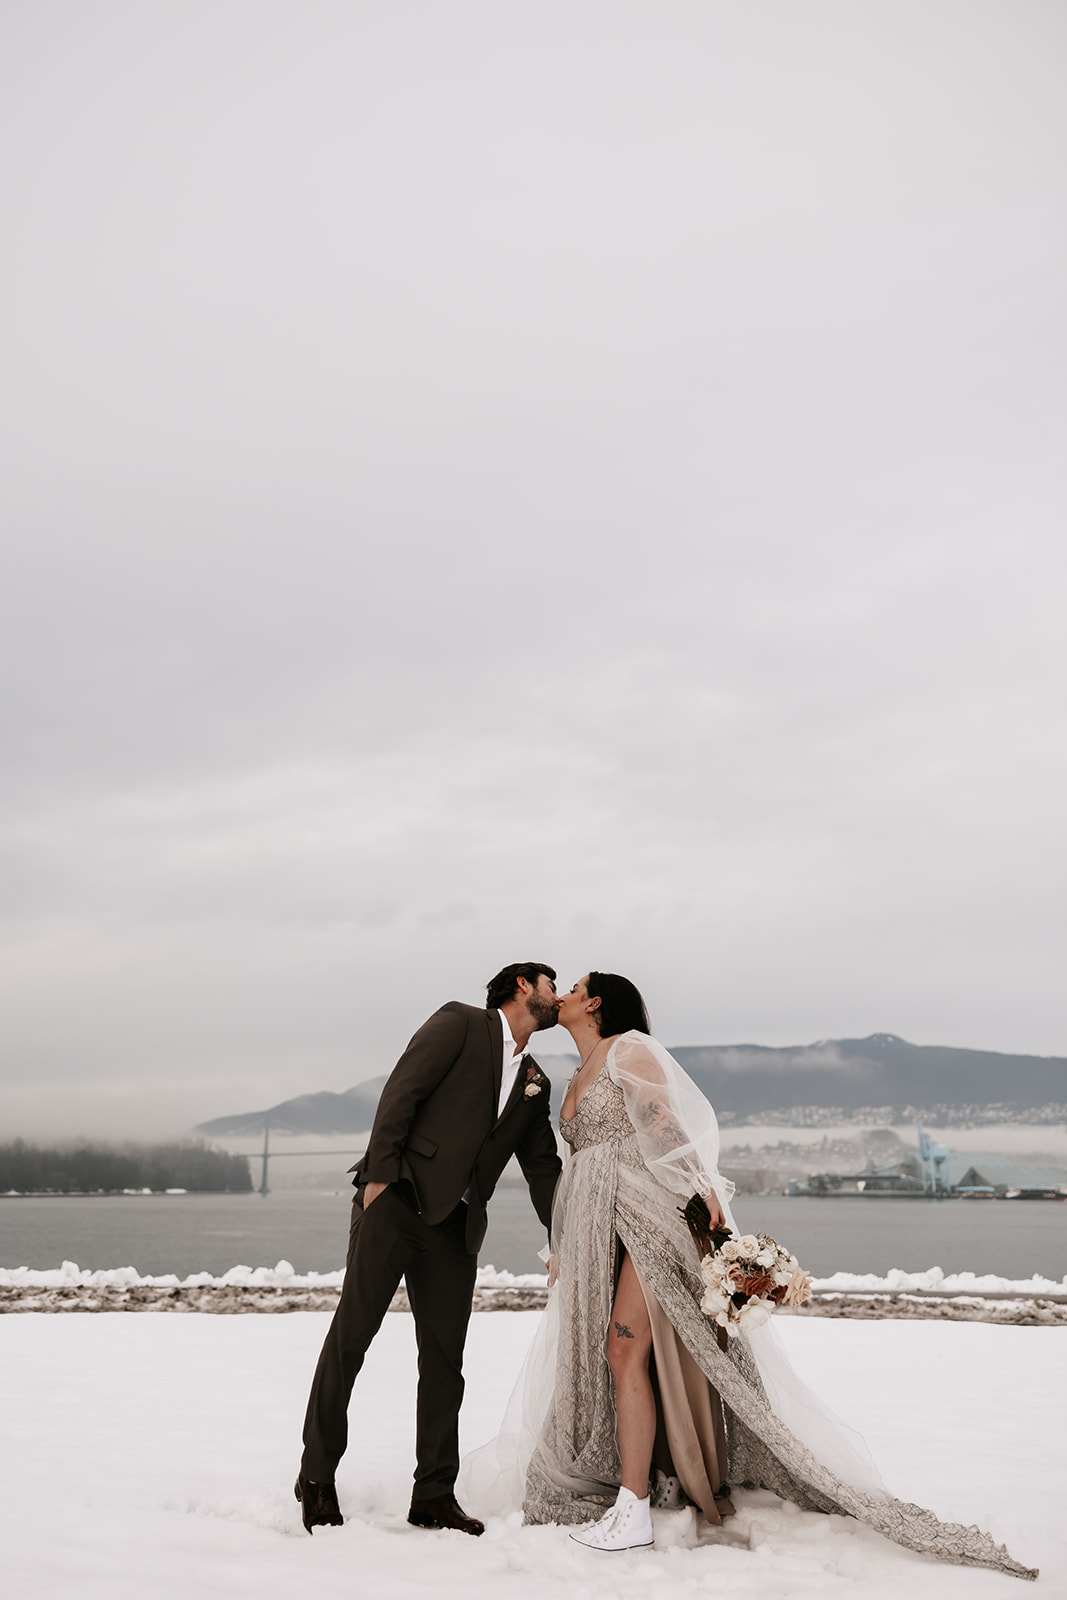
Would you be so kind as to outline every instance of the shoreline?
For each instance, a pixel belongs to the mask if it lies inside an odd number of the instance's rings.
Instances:
[[[285,1314],[334,1311],[341,1293],[338,1286],[200,1283],[167,1285],[116,1282],[92,1284],[0,1285],[0,1315],[133,1313],[233,1315],[238,1314]],[[856,1290],[817,1290],[803,1308],[779,1308],[778,1316],[864,1320],[961,1321],[1020,1326],[1067,1326],[1067,1294],[975,1294],[913,1290]],[[547,1302],[548,1292],[543,1286],[507,1285],[476,1288],[473,1304],[475,1313],[541,1311]],[[406,1291],[399,1289],[389,1309],[392,1314],[410,1313]]]

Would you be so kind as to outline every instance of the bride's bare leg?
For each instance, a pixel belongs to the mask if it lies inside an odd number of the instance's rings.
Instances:
[[[622,1262],[608,1339],[608,1358],[614,1381],[621,1466],[622,1485],[641,1500],[648,1495],[651,1460],[656,1430],[656,1408],[649,1372],[652,1335],[646,1304],[629,1255]]]

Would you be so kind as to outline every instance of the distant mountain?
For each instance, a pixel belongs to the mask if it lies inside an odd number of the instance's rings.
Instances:
[[[932,1113],[941,1121],[973,1118],[975,1112],[995,1105],[1010,1120],[1023,1120],[1029,1108],[1067,1121],[1067,1058],[1014,1055],[944,1047],[914,1045],[892,1034],[878,1033],[863,1039],[824,1040],[805,1046],[774,1048],[749,1044],[675,1048],[672,1053],[708,1097],[725,1125],[782,1112],[784,1121],[824,1121],[826,1111],[858,1112],[872,1107],[889,1122]],[[266,1118],[273,1133],[336,1135],[366,1133],[372,1124],[384,1076],[339,1093],[305,1094],[264,1110],[216,1119],[199,1125],[196,1131],[214,1138],[262,1132]],[[545,1058],[555,1083],[559,1058]],[[571,1060],[559,1069],[569,1075]]]
[[[213,1138],[262,1133],[268,1120],[271,1132],[287,1134],[355,1135],[367,1132],[372,1126],[379,1096],[386,1079],[383,1075],[340,1093],[322,1091],[299,1096],[263,1110],[217,1118],[199,1125],[196,1131]]]
[[[735,1121],[752,1114],[798,1107],[885,1108],[897,1116],[936,1108],[940,1113],[954,1108],[961,1113],[994,1104],[1014,1113],[1067,1102],[1067,1058],[1003,1054],[956,1048],[914,1045],[892,1034],[878,1033],[863,1039],[824,1040],[808,1046],[773,1048],[750,1045],[678,1048],[672,1052],[724,1118]]]

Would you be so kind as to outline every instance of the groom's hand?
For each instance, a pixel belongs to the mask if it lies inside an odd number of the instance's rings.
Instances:
[[[374,1182],[369,1182],[365,1185],[363,1200],[363,1207],[364,1211],[368,1208],[388,1186],[388,1183]]]

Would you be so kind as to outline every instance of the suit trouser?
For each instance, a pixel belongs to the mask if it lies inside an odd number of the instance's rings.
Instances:
[[[324,1343],[313,1381],[304,1427],[303,1474],[314,1482],[331,1483],[348,1441],[347,1409],[354,1382],[402,1277],[406,1283],[416,1331],[418,1366],[415,1495],[427,1499],[453,1490],[459,1466],[459,1412],[464,1390],[462,1359],[478,1260],[465,1249],[466,1204],[461,1202],[445,1221],[433,1226],[423,1221],[407,1183],[393,1183],[364,1212],[358,1195],[354,1202],[346,1269],[341,1298]]]

